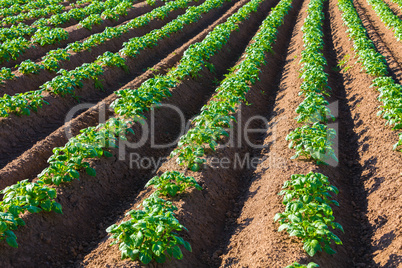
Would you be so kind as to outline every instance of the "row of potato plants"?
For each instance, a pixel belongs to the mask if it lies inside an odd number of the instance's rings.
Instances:
[[[90,5],[80,8],[74,8],[59,14],[52,15],[50,18],[42,18],[37,20],[30,25],[22,23],[14,24],[7,28],[0,29],[0,40],[3,41],[20,37],[26,37],[31,35],[37,31],[40,27],[53,26],[58,26],[68,22],[73,19],[79,21],[79,25],[88,29],[91,30],[93,25],[102,23],[103,19],[112,19],[117,18],[118,20],[119,15],[126,15],[127,9],[131,8],[132,1],[126,0],[109,0],[105,1],[93,1]],[[109,15],[113,12],[113,16]]]
[[[377,51],[373,42],[369,38],[366,30],[351,0],[339,0],[338,5],[341,12],[343,21],[347,28],[348,35],[353,42],[354,50],[365,72],[373,78],[371,86],[377,88],[380,94],[377,99],[382,103],[377,114],[378,116],[382,116],[386,121],[386,125],[391,126],[393,130],[400,130],[402,127],[402,86],[396,82],[388,73],[385,57]],[[402,132],[399,135],[399,140],[393,147],[394,150],[398,149],[402,144]]]
[[[225,130],[235,119],[233,115],[239,104],[245,101],[245,96],[255,82],[259,79],[260,69],[265,62],[266,54],[272,50],[272,46],[276,39],[278,27],[283,24],[284,18],[291,7],[292,0],[282,0],[271,12],[263,22],[258,32],[247,47],[240,63],[233,68],[216,90],[216,94],[209,103],[203,106],[202,111],[192,122],[193,127],[184,135],[180,139],[177,149],[172,152],[171,157],[178,155],[177,162],[181,165],[185,164],[187,168],[197,172],[205,161],[203,158],[205,146],[209,146],[214,151],[218,141],[228,134]],[[176,258],[181,259],[183,255],[177,246],[179,239],[172,243],[166,243],[165,235],[170,233],[171,231],[155,233],[153,218],[145,220],[137,215],[147,215],[141,210],[133,210],[126,214],[131,215],[132,219],[109,227],[106,231],[112,234],[111,239],[115,239],[112,244],[119,244],[122,258],[138,259],[145,264],[153,259],[157,262],[165,262],[165,254],[171,255],[173,245],[177,248]],[[144,187],[153,186],[156,190],[153,195],[164,197],[175,197],[189,188],[202,189],[193,177],[185,176],[184,172],[174,171],[166,171],[162,175],[153,177]],[[149,233],[148,239],[143,239],[145,233]],[[201,68],[208,65],[201,63]],[[191,249],[189,244],[186,249]],[[178,228],[172,231],[180,231]],[[149,209],[144,205],[145,210]],[[205,53],[200,55],[209,55]]]
[[[67,61],[72,53],[76,53],[89,50],[109,40],[117,38],[132,29],[142,27],[148,25],[152,20],[164,18],[171,12],[179,8],[184,7],[174,1],[171,1],[160,7],[156,8],[150,12],[135,18],[120,26],[114,27],[107,27],[103,32],[94,34],[90,36],[83,41],[77,41],[69,44],[64,48],[58,48],[47,52],[45,56],[43,56],[41,61],[37,63],[29,59],[24,61],[17,65],[18,71],[25,75],[30,74],[36,74],[40,72],[40,70],[44,69],[55,72],[60,70],[59,64],[63,61]],[[3,67],[0,71],[0,83],[4,83],[4,81],[14,79],[15,77],[10,68]],[[16,102],[19,98],[19,95],[14,96]],[[109,0],[112,2],[116,0]]]
[[[0,9],[0,17],[5,17],[17,14],[23,12],[28,12],[31,10],[42,8],[47,7],[45,6],[57,4],[63,2],[63,0],[37,0],[39,1],[28,2],[28,3],[23,5],[15,4],[9,7]]]
[[[91,63],[86,63],[72,70],[68,71],[62,69],[58,72],[61,74],[55,77],[41,86],[39,90],[25,93],[21,93],[11,97],[5,94],[0,100],[0,116],[7,116],[11,113],[29,115],[30,108],[35,111],[45,103],[41,94],[45,90],[55,94],[63,96],[68,95],[74,95],[75,87],[81,87],[83,80],[88,79],[92,80],[97,88],[102,88],[102,84],[99,81],[98,77],[102,75],[106,66],[116,66],[125,69],[127,68],[125,64],[126,60],[124,57],[128,57],[135,58],[143,49],[155,47],[159,40],[170,37],[170,34],[180,31],[186,25],[196,22],[201,18],[200,15],[220,6],[227,0],[218,0],[214,1],[208,1],[198,6],[188,8],[185,14],[179,16],[160,29],[156,29],[147,34],[140,37],[136,37],[123,44],[123,48],[117,53],[106,52],[99,56],[97,60]],[[158,9],[158,12],[153,13],[152,19],[157,18],[164,19],[170,12],[179,8],[184,8],[188,6],[192,0],[176,0],[166,4],[166,9]],[[140,25],[148,24],[151,17],[141,17],[138,21],[133,21],[133,24],[128,25],[126,29]],[[106,32],[115,35],[120,35],[122,31],[115,31],[111,28]]]
[[[49,167],[45,169],[39,174],[34,182],[22,181],[5,189],[1,192],[6,196],[10,193],[10,197],[7,202],[14,202],[23,198],[28,190],[32,192],[36,195],[39,187],[33,187],[32,185],[39,185],[47,191],[55,186],[80,178],[80,171],[84,171],[91,176],[96,176],[96,172],[86,160],[92,158],[109,157],[113,155],[110,153],[111,148],[117,148],[118,140],[126,140],[126,134],[133,133],[129,125],[143,116],[142,114],[152,106],[157,104],[163,99],[170,96],[169,90],[156,87],[154,81],[163,77],[160,76],[149,79],[136,90],[131,90],[134,92],[139,92],[143,98],[137,100],[135,104],[137,114],[130,113],[122,114],[117,118],[112,118],[101,124],[81,130],[79,135],[70,139],[64,147],[53,148],[53,155],[48,159]],[[31,212],[38,212],[42,209],[41,204],[45,202],[52,204],[51,209],[57,212],[61,212],[61,206],[55,202],[56,194],[52,191],[49,195],[42,194],[38,205],[31,198],[27,199],[19,211],[18,215],[12,213],[0,205],[0,225],[3,226],[0,235],[0,239],[5,239],[10,246],[17,247],[16,237],[13,231],[17,229],[19,225],[25,224],[20,219],[21,215],[26,212],[28,207],[36,207]],[[206,64],[209,57],[218,52],[222,45],[227,42],[227,28],[236,29],[232,24],[237,24],[244,20],[245,16],[253,10],[257,1],[254,0],[249,4],[240,9],[236,14],[232,16],[231,24],[217,27],[200,43],[187,50],[186,55],[199,51],[205,51],[204,57],[199,58],[200,64]],[[203,5],[211,9],[219,7],[223,1],[213,0],[207,0]],[[196,66],[193,66],[194,60],[190,62],[184,60],[178,65],[185,69],[190,70]],[[199,16],[199,14],[192,12],[192,16]],[[165,79],[171,79],[169,72]],[[179,77],[174,80],[179,83]],[[197,69],[192,72],[195,73],[200,70]],[[135,109],[133,104],[130,109]],[[120,96],[119,100],[125,97]],[[142,110],[137,108],[142,106]]]
[[[315,161],[319,164],[324,163],[332,158],[337,160],[334,151],[332,147],[334,138],[336,134],[335,130],[328,127],[325,123],[330,119],[334,119],[330,111],[327,107],[328,103],[324,96],[329,96],[328,75],[324,70],[327,63],[322,51],[324,46],[322,26],[324,20],[323,5],[326,0],[312,0],[309,4],[307,17],[302,28],[303,36],[304,48],[301,54],[301,58],[300,62],[302,65],[300,76],[302,80],[300,95],[304,95],[305,98],[296,109],[298,115],[296,119],[298,123],[303,123],[304,125],[295,129],[285,138],[290,141],[289,148],[297,150],[292,159],[302,157],[309,158]]]
[[[306,97],[296,109],[298,123],[305,124],[293,131],[285,138],[290,141],[289,148],[296,149],[296,154],[291,158],[293,159],[303,156],[313,161],[317,164],[323,164],[330,158],[337,160],[332,145],[332,140],[336,134],[334,129],[329,128],[325,123],[330,119],[334,119],[328,107],[328,101],[324,98],[329,95],[328,76],[325,71],[326,60],[322,52],[324,45],[322,29],[325,17],[323,10],[325,0],[311,0],[308,6],[306,18],[302,27],[304,48],[301,53],[301,62],[302,66],[300,75],[302,82],[300,94]],[[304,249],[308,255],[313,256],[318,252],[323,250],[329,254],[337,253],[331,247],[332,241],[336,244],[342,244],[341,240],[329,229],[339,229],[343,232],[342,226],[335,222],[331,205],[339,205],[335,200],[331,200],[331,193],[338,194],[338,189],[331,185],[327,177],[320,173],[311,172],[306,175],[300,174],[293,174],[290,180],[285,182],[279,195],[284,195],[282,203],[286,206],[284,211],[275,215],[274,220],[279,222],[278,232],[286,230],[290,236],[296,236],[302,240]],[[295,263],[289,267],[306,267],[306,266]],[[309,263],[307,267],[316,267],[316,263]]]
[[[398,16],[392,12],[391,8],[382,0],[367,0],[367,1],[372,7],[375,12],[380,19],[386,26],[386,27],[391,29],[394,33],[394,35],[398,41],[402,41],[402,22]]]
[[[329,254],[337,253],[331,247],[332,240],[337,244],[342,244],[341,240],[330,229],[339,229],[343,232],[342,226],[338,223],[334,221],[335,219],[331,205],[339,206],[338,202],[331,199],[331,193],[338,194],[338,189],[330,184],[328,177],[320,173],[311,172],[306,175],[300,174],[296,174],[292,175],[290,180],[285,182],[279,195],[283,195],[283,199],[282,203],[286,206],[285,211],[275,215],[274,220],[280,222],[279,232],[286,230],[290,236],[295,236],[302,239],[304,249],[308,255],[313,256],[318,252],[323,250]]]
[[[7,16],[2,18],[0,21],[0,25],[4,26],[13,25],[20,22],[41,18],[51,15],[56,14],[63,13],[66,7],[63,5],[59,3],[62,1],[52,1],[44,0],[45,2],[48,1],[48,5],[47,3],[43,8],[33,9],[32,9],[27,12],[19,12],[18,15]]]
[[[32,36],[30,42],[22,36],[18,36],[13,39],[8,39],[0,45],[0,61],[7,61],[11,59],[16,60],[28,48],[37,44],[43,46],[52,44],[68,39],[68,32],[64,29],[58,27],[54,28],[48,26],[49,22],[52,24],[54,17],[49,19],[37,20],[33,25],[28,27],[33,28],[32,32],[27,30],[20,32],[20,34],[29,32]],[[94,3],[82,9],[75,8],[65,13],[69,19],[74,18],[80,21],[81,26],[91,29],[94,24],[100,24],[103,19],[117,20],[120,15],[127,15],[127,10],[132,7],[132,0],[107,0],[109,1]],[[96,14],[88,15],[92,12],[103,12],[100,14]],[[7,32],[15,33],[15,29]],[[19,69],[23,71],[27,69]]]
[[[84,13],[88,13],[92,14],[100,10],[104,5],[108,6],[113,7],[117,4],[113,1],[119,1],[117,0],[108,0],[103,2],[92,0],[92,4],[85,7],[81,8],[82,11],[77,14],[74,14],[73,9],[64,12],[60,14],[53,15],[49,18],[44,18],[37,20],[30,25],[22,23],[14,24],[9,27],[4,27],[0,29],[0,41],[4,42],[5,41],[10,39],[14,39],[18,37],[26,37],[32,35],[38,28],[35,26],[51,26],[49,25],[57,26],[63,23],[58,23],[61,19],[57,18],[64,18],[69,17],[69,19],[76,18],[80,21],[82,20],[80,14]],[[40,4],[41,2],[45,6],[53,5],[63,1],[57,0],[40,0]],[[32,4],[32,2],[25,5],[27,6]],[[70,6],[74,7],[73,2]],[[67,20],[63,22],[67,22]]]
[[[0,42],[0,62],[15,60],[29,48],[34,47],[36,43],[42,46],[54,44],[67,39],[69,35],[65,29],[59,28],[53,28],[46,26],[42,27],[38,27],[33,35],[29,41],[25,38],[21,36],[13,39],[9,39],[4,42]]]
[[[16,4],[21,5],[23,5],[29,2],[29,0],[0,0],[0,8],[7,8],[12,6]]]
[[[42,26],[49,25],[58,26],[71,21],[73,19],[79,21],[79,25],[88,29],[91,30],[93,25],[102,23],[103,19],[115,20],[119,20],[119,16],[127,14],[127,10],[131,8],[134,1],[132,0],[109,0],[105,1],[92,1],[90,5],[80,8],[76,8],[72,9],[67,12],[59,14],[54,15],[49,18],[43,18],[34,22],[33,25],[38,26]],[[149,4],[153,3],[150,1],[145,1]]]

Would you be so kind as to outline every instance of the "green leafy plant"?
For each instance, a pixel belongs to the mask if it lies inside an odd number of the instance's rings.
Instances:
[[[100,15],[98,14],[93,14],[82,20],[81,20],[79,24],[83,27],[89,30],[92,30],[92,26],[94,25],[101,24],[103,21]]]
[[[202,190],[202,188],[196,181],[193,177],[187,177],[183,174],[177,171],[168,171],[159,176],[155,176],[147,183],[145,187],[148,187],[152,185],[156,188],[161,195],[174,197],[178,194],[182,193],[189,188],[193,187],[198,190]]]
[[[297,128],[287,135],[286,140],[290,141],[289,146],[290,149],[295,149],[296,153],[291,159],[302,157],[310,158],[314,160],[319,164],[325,164],[328,160],[332,158],[337,161],[337,158],[332,147],[333,143],[332,141],[336,135],[335,130],[324,125],[320,123],[315,123],[312,125],[306,125]]]
[[[296,262],[292,263],[294,264],[284,267],[287,268],[312,268],[319,267],[319,265],[315,263],[311,262],[310,263],[306,265],[300,264]]]
[[[54,211],[58,213],[62,213],[61,205],[54,200],[56,197],[56,190],[45,185],[42,181],[34,182],[30,182],[27,180],[23,180],[0,191],[0,193],[4,195],[3,199],[0,203],[0,240],[5,239],[9,246],[17,248],[18,246],[16,239],[18,239],[12,231],[15,230],[20,226],[24,226],[25,222],[19,217],[27,211],[31,213],[37,213],[43,211],[48,211],[46,212]]]
[[[10,68],[2,67],[0,70],[0,83],[3,84],[4,84],[5,79],[6,80],[10,80],[14,78],[15,76],[12,72]]]
[[[339,229],[343,232],[342,226],[338,223],[334,222],[333,212],[330,206],[334,204],[339,206],[338,202],[331,199],[331,192],[336,194],[340,191],[334,186],[330,185],[328,178],[322,174],[310,172],[308,175],[296,174],[291,176],[291,180],[284,182],[283,189],[278,195],[283,195],[283,203],[286,207],[285,211],[281,213],[277,213],[274,218],[274,221],[279,221],[280,225],[277,231],[287,230],[290,236],[295,236],[301,238],[303,242],[305,251],[312,257],[319,251],[323,250],[329,254],[337,253],[331,247],[331,240],[337,244],[342,245],[341,240],[328,228]]]
[[[40,44],[42,46],[53,44],[67,39],[69,35],[67,31],[61,28],[40,27],[31,38],[31,42]]]
[[[338,6],[341,12],[343,21],[348,28],[348,34],[353,42],[356,54],[366,73],[374,77],[372,81],[372,87],[376,87],[380,93],[378,100],[382,102],[378,116],[382,116],[386,121],[386,125],[392,126],[393,130],[398,130],[402,128],[402,97],[401,86],[393,80],[392,76],[387,76],[388,72],[385,57],[377,52],[373,43],[368,37],[367,32],[351,0],[340,0]],[[398,28],[399,22],[394,25],[393,21],[398,19],[384,2],[374,0],[370,2],[377,14],[381,16],[383,21],[390,26]],[[400,133],[398,142],[393,147],[394,151],[402,145],[402,136]],[[396,34],[400,30],[394,28]]]

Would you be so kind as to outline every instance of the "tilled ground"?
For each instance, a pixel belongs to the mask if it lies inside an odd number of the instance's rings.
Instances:
[[[313,260],[322,267],[398,267],[402,264],[401,205],[401,153],[392,151],[392,146],[398,139],[397,133],[385,126],[383,118],[376,117],[378,92],[370,87],[372,78],[365,74],[357,61],[335,0],[325,2],[324,43],[324,55],[328,62],[329,85],[332,89],[329,101],[337,118],[333,125],[337,130],[337,150],[339,161],[337,165],[317,166],[309,162],[290,159],[294,152],[287,147],[286,135],[297,126],[295,109],[303,98],[298,95],[301,83],[299,62],[303,44],[301,27],[307,14],[308,0],[295,0],[291,11],[285,18],[285,24],[280,27],[273,54],[267,54],[267,65],[262,68],[260,78],[247,95],[248,105],[243,104],[236,110],[235,139],[241,141],[239,146],[220,146],[216,152],[208,154],[208,166],[201,172],[185,172],[195,177],[204,190],[194,190],[172,201],[178,208],[178,220],[190,230],[181,234],[193,247],[193,253],[184,252],[184,260],[174,261],[156,267],[283,267],[295,261],[305,263]],[[96,177],[82,175],[79,181],[58,187],[58,201],[62,204],[64,214],[44,213],[23,215],[28,226],[17,229],[19,248],[13,249],[4,244],[0,245],[0,267],[140,267],[139,263],[126,260],[122,261],[117,246],[109,247],[110,241],[105,229],[110,225],[128,219],[124,213],[137,207],[153,190],[142,188],[150,178],[167,170],[182,170],[173,159],[166,161],[156,172],[153,168],[143,169],[130,165],[130,158],[121,160],[116,157],[89,160],[98,173]],[[163,74],[176,65],[185,51],[190,45],[200,41],[217,25],[223,22],[249,0],[242,0],[227,3],[203,16],[201,20],[158,44],[155,48],[146,50],[137,58],[128,62],[130,74],[114,67],[107,69],[103,77],[105,92],[96,91],[92,83],[87,83],[78,92],[84,102],[98,103],[65,123],[64,119],[68,111],[78,103],[72,98],[46,97],[51,104],[28,117],[11,117],[0,120],[0,189],[24,179],[33,179],[45,167],[54,147],[62,146],[67,142],[66,131],[76,135],[81,129],[98,124],[105,112],[107,117],[114,115],[107,108],[116,97],[113,92],[120,88],[137,88],[142,82],[156,74]],[[341,204],[334,211],[335,219],[345,228],[345,233],[335,231],[344,244],[333,248],[339,253],[331,256],[320,252],[311,259],[303,250],[299,240],[277,232],[278,224],[273,222],[274,215],[283,210],[282,197],[277,195],[283,184],[293,174],[306,173],[310,171],[326,174],[341,193],[334,198]],[[200,77],[183,81],[164,103],[174,105],[184,112],[185,119],[189,120],[200,112],[200,108],[211,99],[217,84],[238,61],[263,20],[279,1],[267,0],[234,32],[222,50],[210,59],[216,71],[202,70]],[[391,30],[386,28],[364,0],[356,0],[355,5],[376,47],[386,58],[390,73],[399,83],[402,78],[402,59],[400,47]],[[84,54],[75,56],[65,67],[70,70],[108,50],[115,52],[128,38],[141,35],[162,26],[184,12],[179,9],[163,21],[158,20],[119,39]],[[167,109],[156,109],[153,121],[157,130],[152,137],[158,143],[168,143],[176,140],[179,134],[180,118]],[[156,150],[149,141],[141,148],[127,149],[127,154],[132,153],[154,159],[167,157],[174,146]],[[215,168],[211,163],[215,157],[229,159],[233,165],[240,158],[255,158],[260,160],[256,166],[246,167]],[[239,135],[249,119],[258,116],[268,121],[254,120],[252,127],[266,129],[265,133],[253,134],[249,136]],[[151,9],[141,1],[135,11],[114,26]],[[55,74],[38,75],[30,86],[35,88]],[[139,123],[133,127],[136,134],[128,138],[135,142],[143,132]],[[19,78],[14,86],[16,92],[30,80]],[[387,0],[398,17],[402,14],[396,5]],[[258,148],[247,143],[246,139],[262,146]],[[346,59],[346,65],[339,66]]]

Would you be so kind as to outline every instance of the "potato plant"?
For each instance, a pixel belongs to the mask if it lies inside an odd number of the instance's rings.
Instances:
[[[341,240],[328,228],[339,229],[343,232],[343,228],[339,223],[335,222],[331,205],[335,205],[339,206],[338,202],[332,199],[331,194],[340,192],[335,186],[330,185],[328,178],[322,174],[310,172],[307,175],[297,174],[291,176],[291,180],[285,182],[279,195],[283,195],[283,203],[286,207],[285,212],[275,214],[274,221],[280,222],[279,232],[286,230],[290,236],[295,236],[301,238],[304,245],[303,248],[310,256],[314,256],[317,252],[323,250],[329,254],[337,253],[331,247],[332,240],[337,244],[342,245]]]
[[[311,262],[310,263],[306,265],[300,264],[298,262],[294,262],[294,263],[290,265],[285,267],[286,268],[314,268],[319,267],[319,265],[315,263]]]
[[[0,70],[0,83],[3,84],[5,80],[10,80],[14,78],[15,76],[12,72],[10,68],[2,67]]]
[[[183,254],[179,246],[184,246],[184,248],[191,252],[192,250],[190,244],[178,235],[177,232],[187,230],[175,217],[174,211],[178,209],[170,202],[164,200],[152,194],[149,198],[145,199],[142,205],[144,210],[133,210],[127,213],[132,218],[118,225],[115,224],[107,228],[107,232],[112,234],[111,239],[115,239],[112,244],[118,244],[122,259],[129,258],[132,260],[140,260],[143,264],[147,264],[154,260],[158,263],[164,263],[167,259],[174,258],[180,260],[183,258]]]
[[[35,74],[39,72],[40,70],[44,68],[43,66],[31,61],[30,59],[29,59],[22,62],[19,65],[15,66],[18,67],[18,71],[19,71],[24,74]]]
[[[145,187],[149,187],[149,186],[153,185],[160,195],[173,197],[178,194],[182,193],[189,188],[193,187],[198,190],[202,190],[202,188],[196,181],[193,177],[189,177],[184,175],[184,174],[177,171],[167,171],[160,176],[156,176],[149,180]]]
[[[24,226],[25,222],[19,217],[27,211],[31,213],[38,213],[42,211],[48,211],[46,212],[54,211],[58,213],[62,213],[61,205],[55,201],[56,195],[56,190],[45,185],[42,181],[34,182],[28,182],[28,180],[23,180],[11,186],[7,187],[3,190],[0,193],[4,195],[3,199],[0,203],[0,240],[6,240],[7,244],[13,247],[18,247],[17,238],[13,232],[15,230],[20,226]]]

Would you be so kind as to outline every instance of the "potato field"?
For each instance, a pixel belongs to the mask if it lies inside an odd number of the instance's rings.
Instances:
[[[402,267],[402,0],[31,0],[0,0],[0,267],[219,267],[304,268]]]

